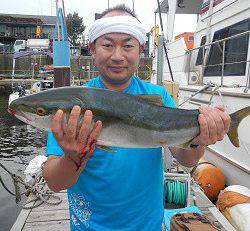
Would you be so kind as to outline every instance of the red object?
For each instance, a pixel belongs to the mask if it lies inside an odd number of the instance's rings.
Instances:
[[[188,50],[193,49],[194,45],[194,33],[192,32],[185,32],[181,34],[180,34],[176,36],[175,35],[175,40],[179,38],[184,38],[184,40],[188,49]]]

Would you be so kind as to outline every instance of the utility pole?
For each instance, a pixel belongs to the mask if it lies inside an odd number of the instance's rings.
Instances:
[[[109,0],[108,1],[108,10],[109,8]]]
[[[132,0],[132,4],[133,14],[134,12],[134,0]]]

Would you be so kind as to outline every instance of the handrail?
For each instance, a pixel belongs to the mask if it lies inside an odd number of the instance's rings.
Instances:
[[[214,12],[213,13],[206,17],[201,20],[202,22],[208,18],[209,18],[213,15],[223,10],[233,4],[237,2],[238,1],[240,0],[234,0],[236,1],[232,2],[229,4]]]
[[[209,43],[192,49],[188,51],[187,52],[188,56],[192,54],[192,51],[202,49],[202,56],[203,60],[202,65],[202,70],[203,70],[207,67],[220,66],[222,66],[221,76],[221,86],[223,86],[224,74],[224,69],[225,65],[230,65],[240,63],[246,63],[246,64],[250,62],[250,60],[247,60],[232,62],[225,63],[225,45],[226,41],[232,40],[232,39],[246,35],[250,34],[250,31],[247,31],[240,33],[226,38]],[[221,63],[206,65],[204,61],[205,53],[205,49],[208,49],[205,47],[210,47],[215,44],[221,44],[219,43],[223,43],[223,46],[221,51],[222,53],[222,61]],[[246,84],[246,91],[250,85],[250,79],[249,72],[247,77]],[[201,80],[202,85],[203,83],[203,75],[202,73]],[[250,68],[250,63],[249,65],[249,70]],[[201,72],[203,73],[203,71]],[[190,66],[190,63],[189,64]]]
[[[246,31],[241,33],[225,38],[226,39],[217,40],[213,42],[206,44],[203,45],[189,50],[188,52],[192,52],[193,51],[207,46],[211,46],[211,45],[225,41],[227,41],[234,38],[239,37],[240,37],[246,34],[250,34],[250,31]]]

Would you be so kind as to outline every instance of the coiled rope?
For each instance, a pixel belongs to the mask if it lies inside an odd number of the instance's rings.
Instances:
[[[179,205],[186,206],[187,196],[187,192],[186,194],[187,188],[187,186],[185,182],[182,182],[178,180],[171,181],[167,180],[164,185],[165,197],[165,202],[168,203],[173,203],[177,205]]]
[[[31,209],[39,206],[43,204],[44,203],[52,205],[56,205],[61,204],[62,200],[59,196],[55,195],[52,195],[55,193],[49,189],[47,185],[45,180],[42,175],[42,168],[41,170],[36,176],[32,185],[28,184],[19,176],[10,172],[2,163],[0,163],[0,167],[6,171],[11,177],[15,188],[15,192],[11,192],[11,191],[5,184],[3,180],[0,175],[0,182],[9,194],[16,197],[16,203],[20,202],[21,201],[21,197],[24,193],[27,196],[31,194],[32,194],[33,199],[26,202],[26,203],[23,207],[23,209]],[[24,185],[26,191],[22,193],[20,191],[20,185]],[[28,204],[33,204],[31,205]]]

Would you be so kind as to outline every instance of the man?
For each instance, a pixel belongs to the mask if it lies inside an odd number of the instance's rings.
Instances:
[[[62,129],[63,113],[60,109],[54,117],[52,124],[52,130],[54,137],[50,133],[47,148],[48,160],[45,165],[43,174],[50,188],[56,192],[67,188],[71,223],[71,230],[160,230],[163,218],[163,187],[162,152],[161,148],[142,149],[112,148],[116,150],[115,154],[95,148],[95,143],[101,131],[102,121],[96,121],[91,131],[92,111],[86,110],[82,124],[78,125],[77,121],[80,114],[80,108],[76,105],[72,110],[65,130]],[[89,32],[90,50],[94,59],[100,75],[86,84],[88,86],[126,92],[130,94],[158,94],[162,96],[163,102],[166,106],[175,107],[173,100],[162,87],[141,81],[133,75],[138,67],[140,56],[143,50],[146,39],[146,33],[132,11],[122,5],[108,10],[103,13],[101,18],[94,23]],[[220,108],[201,107],[199,116],[200,134],[192,141],[193,147],[187,150],[175,148],[171,148],[172,153],[182,165],[193,166],[203,154],[205,146],[222,139],[229,129],[230,117]]]

